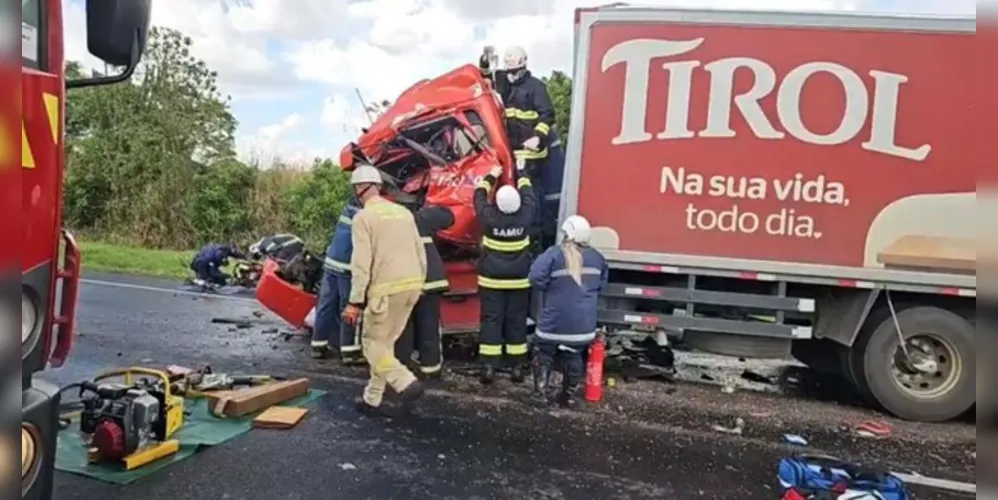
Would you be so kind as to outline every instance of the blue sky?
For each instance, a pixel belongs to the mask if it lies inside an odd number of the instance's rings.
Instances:
[[[476,0],[155,0],[152,23],[182,31],[193,38],[195,53],[219,73],[222,89],[233,96],[233,110],[240,123],[237,142],[242,156],[267,162],[274,158],[306,164],[311,157],[336,155],[366,122],[355,88],[368,100],[391,99],[413,82],[475,60],[484,45],[496,45],[500,50],[516,43],[528,49],[532,69],[543,74],[553,69],[571,69],[572,13],[576,7],[609,3],[601,0],[507,0],[499,3]],[[974,0],[646,0],[636,4],[712,8],[884,12],[974,15]],[[97,64],[85,54],[84,0],[66,0],[67,57]]]

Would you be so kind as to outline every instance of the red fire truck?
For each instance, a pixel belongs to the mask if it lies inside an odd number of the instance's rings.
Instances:
[[[64,116],[66,89],[118,83],[128,80],[138,63],[146,42],[150,19],[151,0],[86,0],[88,51],[109,65],[122,69],[121,74],[66,81],[61,0],[22,0],[22,73],[21,77],[22,139],[21,201],[22,205],[21,287],[22,447],[22,499],[46,499],[51,497],[58,420],[59,392],[57,388],[32,376],[50,365],[56,367],[63,365],[72,345],[75,311],[80,273],[80,250],[70,233],[62,229],[62,182],[64,165]],[[18,223],[5,219],[4,224]]]

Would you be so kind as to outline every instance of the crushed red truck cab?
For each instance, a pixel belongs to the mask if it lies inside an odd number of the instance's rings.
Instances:
[[[442,304],[442,325],[445,332],[473,332],[478,330],[479,309],[474,261],[480,239],[480,229],[474,213],[473,197],[476,184],[496,165],[502,166],[505,172],[503,181],[513,178],[514,164],[505,130],[503,109],[499,98],[492,90],[491,83],[475,66],[465,65],[436,78],[422,81],[407,89],[384,114],[375,121],[358,140],[344,147],[340,159],[340,166],[348,172],[361,162],[370,163],[382,172],[388,197],[414,210],[425,205],[446,206],[453,212],[456,224],[436,235],[439,250],[444,258],[450,289]],[[268,262],[257,290],[257,297],[260,302],[295,327],[309,326],[305,320],[316,303],[316,297],[282,280],[276,273],[276,263]]]
[[[434,79],[421,81],[403,92],[393,105],[355,142],[344,147],[340,160],[341,168],[350,171],[358,162],[367,162],[381,170],[390,197],[399,203],[412,207],[427,205],[447,206],[454,213],[455,225],[436,234],[439,240],[461,250],[473,252],[480,240],[480,230],[474,214],[473,197],[476,183],[496,165],[504,166],[506,179],[512,179],[514,166],[504,125],[503,110],[499,97],[491,89],[491,84],[474,65],[465,65]]]

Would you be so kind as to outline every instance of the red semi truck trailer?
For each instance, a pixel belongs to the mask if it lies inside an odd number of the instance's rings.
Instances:
[[[594,224],[594,244],[606,253],[614,268],[599,314],[610,335],[674,335],[690,347],[726,355],[768,358],[795,357],[814,368],[841,373],[869,402],[907,419],[935,421],[957,417],[975,406],[976,255],[974,241],[976,147],[972,107],[974,20],[605,7],[577,11],[572,112],[560,218],[579,213]],[[442,303],[443,333],[477,332],[479,320],[475,259],[479,230],[471,204],[475,181],[497,164],[505,167],[504,183],[513,179],[500,103],[474,66],[466,66],[409,88],[356,142],[345,146],[340,164],[349,171],[359,159],[381,168],[391,197],[407,205],[436,204],[452,207],[459,222],[437,236],[451,286]],[[271,266],[256,294],[263,303],[296,326],[302,326],[316,298],[277,278]]]
[[[677,10],[607,7],[577,11],[573,97],[561,215],[582,214],[594,225],[594,244],[605,252],[614,270],[600,312],[601,321],[617,331],[664,331],[680,337],[689,346],[716,353],[744,357],[794,357],[813,367],[835,371],[851,381],[868,401],[902,418],[927,421],[950,420],[975,406],[976,251],[974,237],[976,170],[984,157],[976,138],[972,96],[975,19]]]
[[[22,130],[20,190],[21,220],[5,218],[2,224],[5,235],[21,231],[21,370],[22,404],[21,409],[22,499],[51,499],[60,399],[58,388],[33,376],[51,366],[59,367],[64,363],[72,347],[81,259],[80,252],[71,234],[62,229],[62,186],[65,163],[64,125],[66,89],[124,82],[131,76],[143,51],[149,26],[150,0],[88,0],[86,4],[88,49],[95,56],[123,70],[119,75],[66,81],[61,0],[22,0],[22,69],[20,85]],[[14,191],[3,185],[2,192]]]

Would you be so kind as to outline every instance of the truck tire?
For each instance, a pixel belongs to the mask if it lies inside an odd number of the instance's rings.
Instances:
[[[854,347],[851,364],[860,394],[895,416],[908,420],[928,422],[941,422],[956,418],[966,413],[974,406],[976,398],[976,357],[973,325],[956,313],[934,307],[914,307],[897,312],[897,319],[910,353],[918,354],[932,366],[932,372],[926,373],[912,369],[905,360],[893,319],[887,314],[885,319],[864,330]]]

